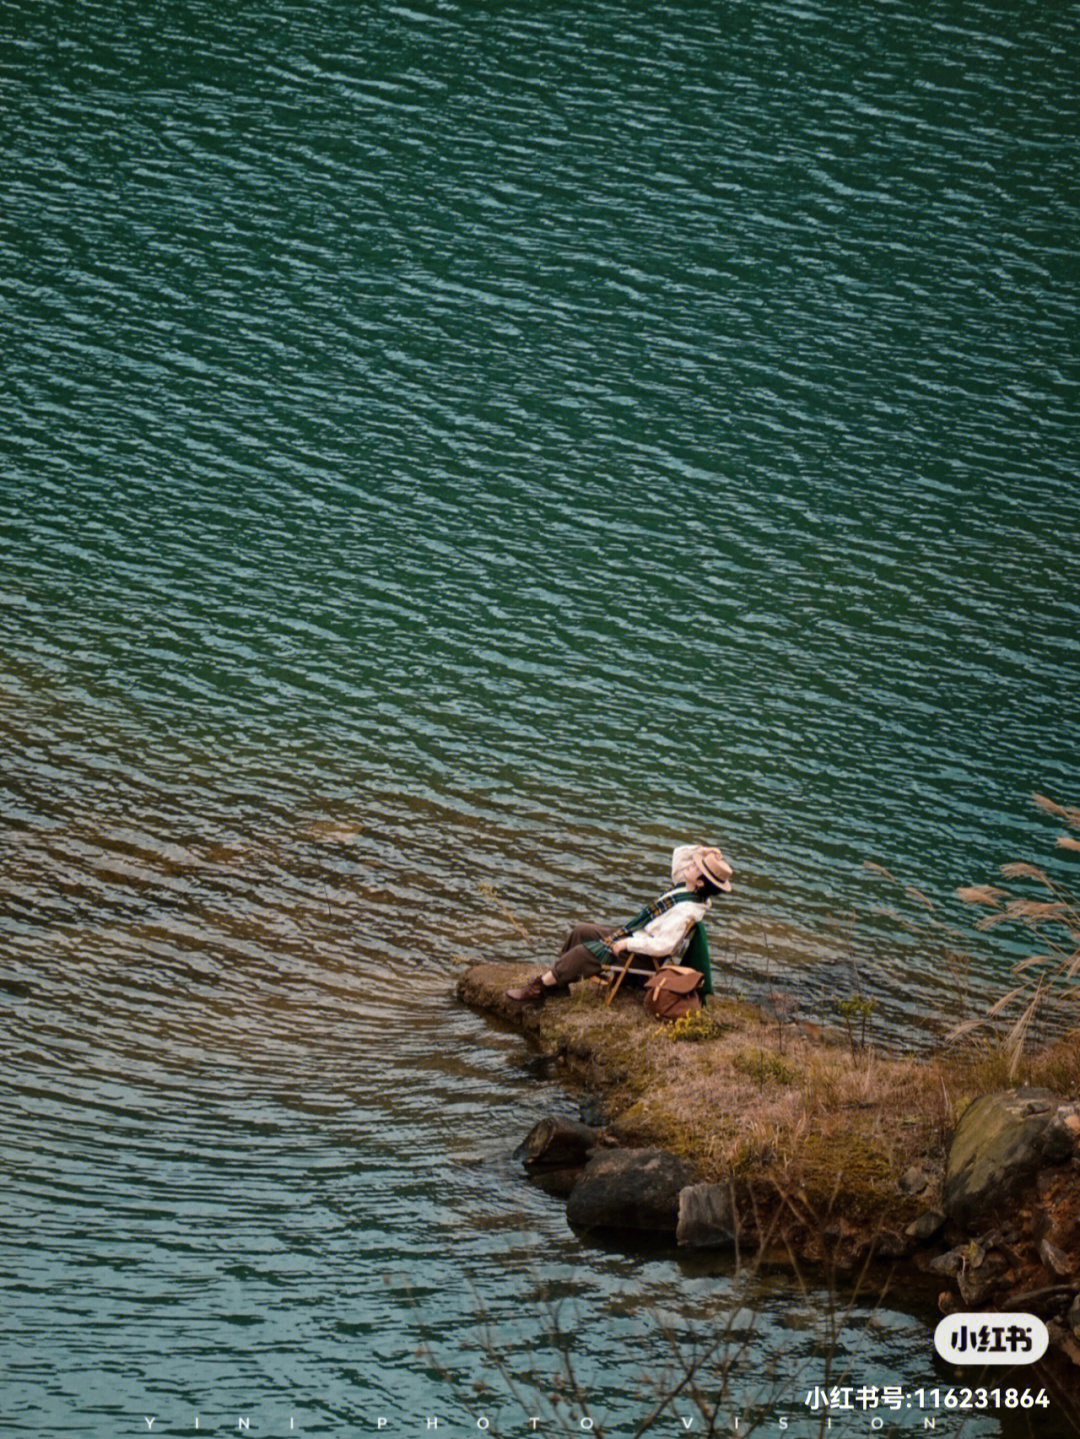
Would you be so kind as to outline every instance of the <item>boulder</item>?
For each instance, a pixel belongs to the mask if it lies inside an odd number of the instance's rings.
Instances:
[[[912,1250],[912,1243],[908,1236],[883,1227],[872,1239],[867,1252],[881,1260],[897,1260],[908,1257]]]
[[[677,1245],[689,1247],[729,1248],[735,1244],[738,1233],[738,1222],[734,1203],[733,1190],[730,1184],[702,1183],[685,1187],[679,1192],[676,1234]]]
[[[950,1142],[944,1176],[944,1208],[949,1218],[968,1230],[1004,1211],[1043,1168],[1063,1164],[1076,1152],[1080,1126],[1080,1107],[1064,1102],[1049,1090],[1028,1088],[990,1093],[975,1100],[963,1114]]]
[[[696,1175],[688,1163],[665,1151],[654,1149],[611,1149],[597,1151],[585,1166],[569,1197],[567,1208],[568,1222],[576,1229],[613,1229],[673,1238],[678,1226],[680,1192],[695,1181]]]

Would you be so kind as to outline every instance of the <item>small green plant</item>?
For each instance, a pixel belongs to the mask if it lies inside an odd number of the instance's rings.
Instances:
[[[867,1025],[871,1016],[877,1008],[877,1002],[860,994],[846,999],[834,1001],[833,1008],[843,1021],[848,1037],[853,1058],[857,1049],[865,1049]]]
[[[796,1071],[777,1053],[760,1049],[743,1050],[734,1057],[732,1063],[735,1070],[753,1080],[762,1088],[769,1082],[773,1082],[784,1085],[793,1085],[797,1079]]]
[[[721,1034],[722,1028],[715,1018],[704,1008],[699,1008],[688,1013],[666,1026],[664,1032],[671,1041],[697,1042],[706,1042],[714,1040]]]

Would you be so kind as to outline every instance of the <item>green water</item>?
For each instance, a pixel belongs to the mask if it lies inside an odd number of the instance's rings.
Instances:
[[[18,1433],[133,1433],[156,1411],[172,1434],[250,1414],[265,1432],[365,1432],[373,1413],[466,1415],[484,1394],[516,1433],[508,1370],[544,1391],[567,1344],[596,1411],[619,1433],[640,1422],[668,1351],[656,1311],[700,1336],[747,1297],[764,1315],[728,1397],[744,1401],[772,1374],[776,1414],[819,1380],[825,1339],[794,1289],[741,1290],[729,1267],[588,1249],[566,1230],[559,1205],[525,1188],[507,1155],[535,1117],[574,1102],[449,996],[458,958],[546,957],[571,916],[629,913],[661,886],[672,843],[708,837],[733,859],[737,888],[711,927],[726,983],[752,996],[780,982],[814,1019],[858,983],[878,1001],[879,1039],[921,1045],[1002,984],[1012,951],[978,940],[952,891],[1017,857],[1062,865],[1031,791],[1077,802],[1079,237],[1077,6],[478,4],[43,4],[0,14],[0,758],[7,1285],[3,1415]],[[933,1383],[924,1311],[899,1297],[876,1331],[851,1322],[850,1365],[912,1385]],[[882,909],[913,909],[865,860],[918,887],[973,948],[966,998],[922,928],[912,934]],[[964,1433],[1022,1433],[1023,1416],[980,1417]],[[559,1342],[544,1295],[563,1299],[576,1340]]]

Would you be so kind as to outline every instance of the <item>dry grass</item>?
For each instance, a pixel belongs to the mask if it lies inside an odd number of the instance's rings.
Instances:
[[[743,1180],[802,1195],[811,1208],[832,1203],[839,1184],[845,1192],[845,1205],[868,1223],[887,1214],[897,1222],[898,1178],[916,1160],[939,1157],[959,1100],[957,1078],[932,1061],[886,1057],[869,1050],[852,1054],[846,1043],[807,1038],[792,1027],[781,1054],[772,1019],[748,1005],[713,998],[708,1011],[720,1030],[714,1040],[678,1045],[632,999],[604,1010],[588,994],[551,1013],[552,1037],[565,1060],[592,1079],[605,1074],[614,1111],[613,1135],[625,1143],[658,1145],[695,1160],[709,1179],[737,1173]],[[912,1218],[919,1205],[909,1203]]]
[[[986,1037],[975,1040],[964,1054],[964,1072],[972,1095],[1022,1085],[1047,1088],[1066,1098],[1080,1098],[1080,1031],[1070,1031],[1062,1035],[1053,1042],[1037,1051],[1026,1053],[1014,1071],[1012,1054],[999,1041]]]
[[[897,1058],[866,1049],[853,1054],[843,1041],[824,1042],[793,1032],[779,1052],[773,1020],[749,1005],[712,998],[707,1011],[719,1029],[715,1039],[689,1044],[671,1043],[666,1028],[648,1017],[631,997],[607,1010],[589,988],[569,1004],[548,1007],[556,1047],[572,1067],[608,1088],[617,1117],[610,1128],[626,1143],[661,1145],[696,1161],[709,1179],[733,1173],[804,1194],[811,1205],[831,1204],[839,1185],[847,1207],[868,1222],[888,1217],[893,1226],[927,1204],[898,1197],[897,1181],[913,1163],[942,1161],[946,1140],[964,1108],[979,1094],[1014,1083],[1043,1085],[1065,1095],[1080,1094],[1080,1046],[1074,1033],[1026,1060],[1009,1076],[1010,1058],[999,1046],[983,1043],[927,1058]]]
[[[691,1159],[705,1179],[735,1181],[743,1211],[755,1214],[759,1234],[777,1229],[808,1258],[831,1228],[855,1255],[861,1235],[901,1234],[906,1224],[939,1198],[932,1190],[905,1194],[899,1182],[911,1167],[940,1175],[947,1140],[966,1106],[979,1095],[1015,1083],[1043,1085],[1066,1097],[1080,1096],[1080,1033],[1074,1032],[1012,1067],[1012,1056],[982,1035],[931,1057],[896,1057],[869,1048],[853,1051],[845,1038],[790,1026],[781,1052],[774,1016],[741,1001],[712,997],[706,1009],[716,1036],[693,1043],[671,1041],[672,1028],[649,1017],[635,994],[621,995],[609,1009],[599,988],[588,983],[527,1013],[504,1007],[503,989],[521,978],[520,966],[476,966],[465,974],[458,990],[468,1002],[513,1019],[573,1078],[605,1094],[611,1138],[631,1146],[657,1146]]]

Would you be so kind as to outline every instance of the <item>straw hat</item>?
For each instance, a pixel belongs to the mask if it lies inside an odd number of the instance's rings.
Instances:
[[[726,861],[718,848],[702,848],[694,856],[703,875],[720,890],[728,892],[732,889],[730,880],[734,870]]]

